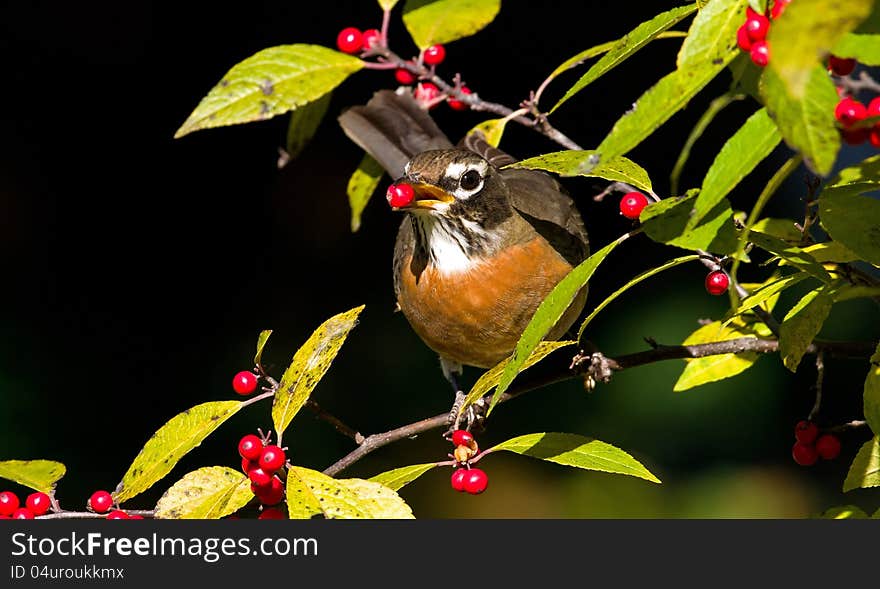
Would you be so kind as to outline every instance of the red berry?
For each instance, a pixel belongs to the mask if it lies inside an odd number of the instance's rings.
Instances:
[[[259,467],[258,462],[250,460],[246,458],[242,458],[241,465],[242,472],[245,474],[249,473],[253,469]]]
[[[253,461],[258,460],[263,450],[263,442],[259,437],[253,434],[249,434],[244,436],[240,441],[238,446],[238,450],[241,457]]]
[[[278,471],[286,463],[286,456],[284,451],[276,445],[268,445],[263,449],[259,459],[259,466],[264,470],[271,473]]]
[[[806,444],[812,444],[818,436],[819,430],[815,423],[807,420],[801,420],[796,424],[795,431],[795,437],[797,441]]]
[[[479,494],[486,490],[488,483],[488,477],[484,471],[478,468],[473,468],[468,470],[464,478],[464,489],[467,493],[474,494]]]
[[[438,65],[444,61],[446,56],[446,52],[444,46],[439,44],[435,44],[424,51],[423,60],[427,65]]]
[[[792,449],[792,456],[796,463],[803,466],[809,466],[814,465],[818,458],[818,454],[816,449],[813,445],[800,442],[796,442]]]
[[[362,37],[363,49],[371,49],[375,47],[379,46],[381,38],[381,33],[376,29],[368,29],[363,32]]]
[[[437,105],[434,103],[440,94],[440,90],[435,84],[428,82],[424,82],[417,85],[414,96],[416,100],[423,105],[427,105],[429,109]]]
[[[643,193],[633,191],[624,195],[619,204],[621,214],[626,218],[634,220],[639,218],[641,212],[648,204],[648,199]]]
[[[49,496],[46,494],[41,492],[37,492],[29,495],[26,499],[26,507],[36,516],[40,516],[46,514],[51,506],[51,502]]]
[[[753,43],[752,39],[749,36],[744,23],[737,31],[737,43],[741,50],[746,51],[750,51],[752,47]]]
[[[132,515],[128,517],[130,518],[128,519],[135,520],[142,520],[145,518],[141,515]]]
[[[705,287],[709,294],[715,295],[717,296],[722,294],[727,291],[730,282],[729,278],[725,272],[720,270],[712,271],[706,276],[705,283]]]
[[[752,46],[750,53],[751,60],[757,65],[764,68],[769,62],[770,58],[770,51],[768,43],[764,40],[760,40],[755,42]]]
[[[775,19],[779,17],[784,11],[786,7],[792,0],[775,0],[771,9],[770,14],[770,19]]]
[[[395,77],[398,82],[403,85],[410,85],[414,83],[416,79],[415,75],[408,70],[403,68],[399,68],[395,70]]]
[[[272,474],[258,467],[253,469],[248,472],[248,476],[252,483],[258,487],[262,487],[271,484]]]
[[[258,519],[263,520],[282,520],[287,519],[286,514],[281,510],[277,508],[269,508],[263,510],[261,514],[258,517]]]
[[[284,492],[284,485],[277,476],[273,476],[269,484],[264,486],[251,485],[251,490],[261,503],[265,505],[273,505],[278,504],[282,500]]]
[[[339,50],[345,53],[352,54],[357,53],[363,46],[363,33],[358,29],[354,27],[346,27],[337,35],[337,46]]]
[[[452,435],[452,443],[457,446],[470,446],[474,441],[473,435],[469,432],[465,430],[455,430]]]
[[[763,15],[755,13],[754,15],[748,17],[743,27],[744,27],[748,36],[753,42],[760,41],[765,39],[770,25],[769,19]]]
[[[93,493],[89,500],[89,505],[92,510],[97,513],[105,513],[111,509],[113,502],[111,494],[104,490],[100,490]]]
[[[855,69],[856,63],[856,59],[845,58],[841,58],[831,55],[828,61],[828,68],[830,72],[838,76],[847,76]]]
[[[868,140],[872,129],[866,128],[859,128],[857,129],[845,129],[841,130],[841,135],[845,142],[850,145],[859,145]]]
[[[12,519],[10,516],[6,515],[0,515],[0,520],[8,520]]]
[[[25,507],[22,507],[15,510],[12,515],[10,519],[34,519],[35,515],[31,510]]]
[[[880,124],[876,124],[870,131],[869,136],[869,143],[876,148],[880,148]]]
[[[130,519],[128,515],[124,511],[118,510],[114,510],[107,515],[105,519],[111,520],[115,520]]]
[[[390,185],[386,194],[386,198],[390,206],[394,208],[399,208],[409,205],[414,199],[415,194],[412,186],[406,183],[398,183]]]
[[[256,375],[248,371],[241,371],[235,375],[232,384],[234,391],[240,395],[249,395],[256,391],[258,379]]]
[[[0,515],[11,516],[20,506],[20,502],[17,495],[9,491],[0,492]]]
[[[880,96],[877,96],[870,101],[867,107],[866,111],[867,117],[875,117],[880,116]]]
[[[841,442],[834,434],[824,434],[816,440],[815,449],[820,457],[826,460],[833,460],[840,454],[841,448]]]
[[[454,471],[451,478],[451,485],[453,489],[459,492],[463,492],[465,489],[465,479],[469,470],[464,468],[459,468]]]
[[[835,110],[835,117],[841,124],[845,128],[850,127],[859,121],[867,117],[867,110],[864,105],[860,102],[851,98],[845,98],[837,103]]]
[[[450,108],[457,111],[462,111],[467,110],[471,107],[467,103],[453,98],[449,98],[447,102]],[[460,93],[467,95],[472,94],[471,90],[465,86],[460,87]]]

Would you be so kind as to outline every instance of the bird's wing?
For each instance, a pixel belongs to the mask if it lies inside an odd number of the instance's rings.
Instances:
[[[478,131],[466,134],[459,142],[457,147],[475,152],[488,161],[494,166],[499,169],[504,166],[517,161],[514,157],[488,143],[482,133]]]

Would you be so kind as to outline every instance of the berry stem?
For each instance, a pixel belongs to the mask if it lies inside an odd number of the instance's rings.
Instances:
[[[845,89],[849,94],[853,95],[862,90],[870,90],[876,93],[880,93],[880,82],[877,82],[868,72],[863,70],[860,73],[857,80],[850,76],[840,77],[836,77],[835,81],[837,85]]]
[[[383,12],[382,22],[380,30],[380,36],[381,45],[385,47],[389,46],[388,39],[388,34],[390,21],[390,17],[391,11],[386,9]]]
[[[840,432],[852,429],[856,429],[868,426],[867,425],[867,421],[863,420],[852,420],[852,421],[834,426],[828,428],[824,431],[831,432]]]
[[[34,519],[107,519],[107,513],[96,513],[88,511],[63,511],[51,513],[42,516],[38,516]],[[145,518],[154,518],[155,514],[154,510],[134,510],[124,509],[125,513],[129,515],[139,515]]]
[[[816,358],[817,378],[815,387],[816,391],[815,402],[807,418],[808,421],[814,421],[820,410],[822,397],[824,374],[824,352],[820,349],[816,354]]]

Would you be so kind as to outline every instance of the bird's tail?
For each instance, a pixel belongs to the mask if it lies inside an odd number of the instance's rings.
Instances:
[[[409,92],[403,91],[399,94],[390,90],[383,90],[374,94],[366,105],[352,107],[344,111],[337,119],[347,136],[381,164],[393,179],[403,176],[405,164],[416,154],[431,149],[445,149],[453,147],[451,142],[435,123],[425,110],[421,108]]]

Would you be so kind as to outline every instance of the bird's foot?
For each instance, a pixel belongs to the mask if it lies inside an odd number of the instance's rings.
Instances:
[[[473,403],[463,411],[461,409],[466,397],[465,393],[461,391],[457,391],[453,405],[447,417],[447,429],[443,435],[447,438],[451,438],[453,432],[459,429],[466,429],[468,432],[475,428],[480,429],[485,419],[486,401],[482,398]],[[467,424],[462,428],[462,423]]]

